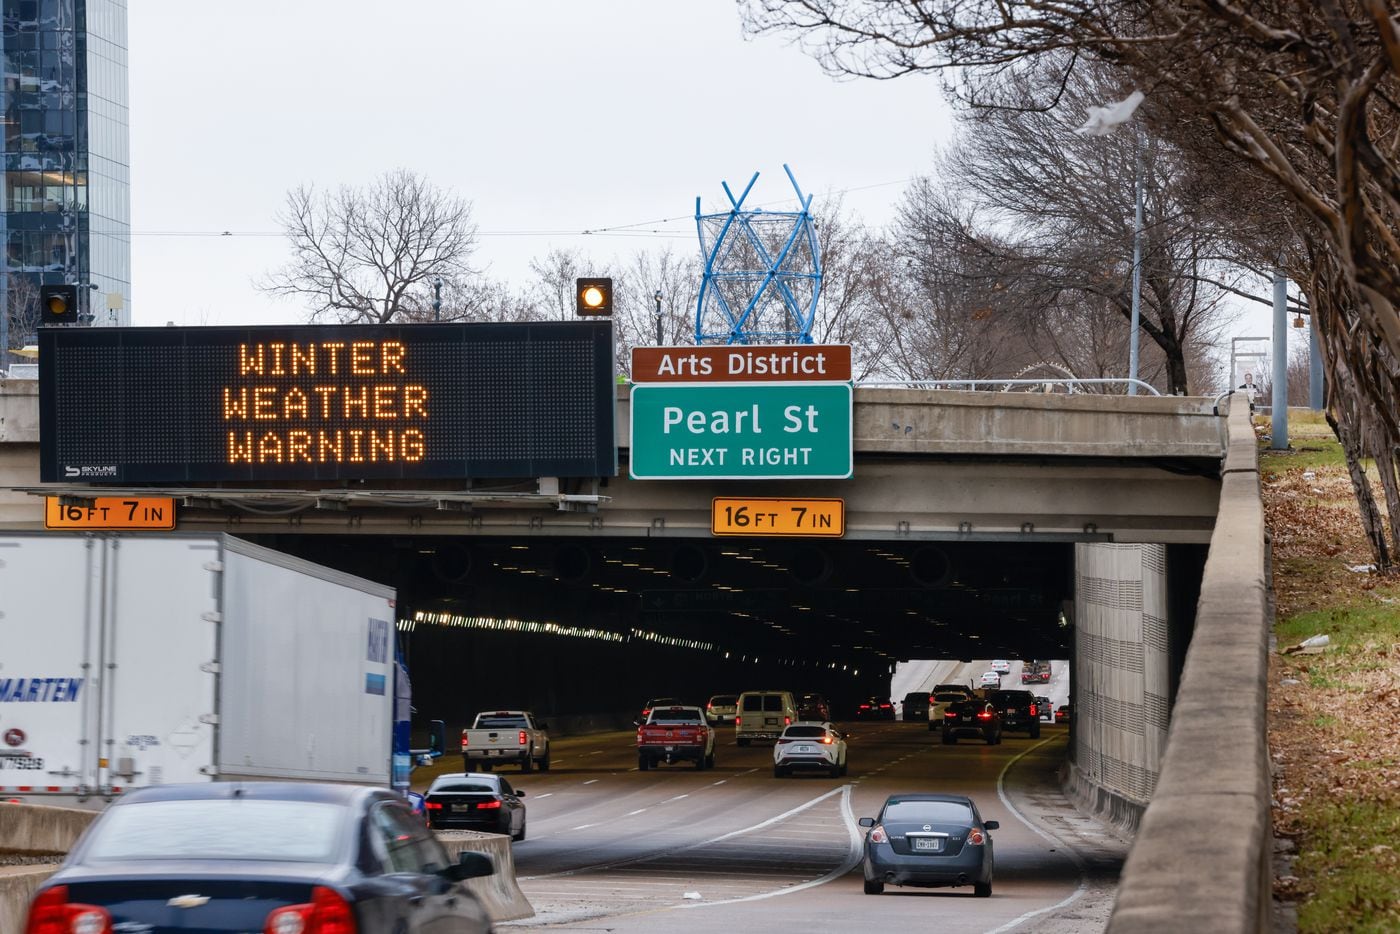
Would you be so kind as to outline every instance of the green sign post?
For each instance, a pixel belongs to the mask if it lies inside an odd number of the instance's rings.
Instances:
[[[852,386],[848,383],[785,383],[715,384],[634,384],[631,395],[630,444],[630,472],[633,479],[842,479],[852,477]]]

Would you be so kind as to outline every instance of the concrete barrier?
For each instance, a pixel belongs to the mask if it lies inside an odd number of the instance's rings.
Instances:
[[[18,934],[23,928],[28,904],[34,890],[58,868],[57,864],[42,865],[0,866],[0,931],[4,934]]]
[[[1203,577],[1195,629],[1185,660],[1160,775],[1120,880],[1118,894],[1107,930],[1112,934],[1148,934],[1203,930],[1231,934],[1270,931],[1272,842],[1266,720],[1268,633],[1264,520],[1260,492],[1256,441],[1246,405],[1234,404],[1228,416],[1229,443],[1223,470],[1220,506]]]
[[[51,855],[60,857],[68,851],[95,817],[97,812],[77,809],[27,804],[0,804],[0,851],[31,855]]]
[[[490,856],[497,870],[492,876],[468,880],[467,886],[482,900],[494,923],[531,917],[536,913],[517,884],[511,842],[507,836],[469,831],[441,831],[434,834],[455,862],[461,851],[477,852]]]

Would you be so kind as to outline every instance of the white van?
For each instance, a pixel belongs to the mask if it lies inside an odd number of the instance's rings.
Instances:
[[[786,727],[797,720],[797,707],[794,693],[787,691],[749,691],[739,695],[735,720],[737,745],[746,746],[754,739],[776,740]]]

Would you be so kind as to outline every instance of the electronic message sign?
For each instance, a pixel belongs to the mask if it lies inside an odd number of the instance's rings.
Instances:
[[[613,341],[610,321],[509,324],[449,324],[162,328],[43,328],[39,331],[41,478],[44,482],[160,482],[614,476],[615,472]]]

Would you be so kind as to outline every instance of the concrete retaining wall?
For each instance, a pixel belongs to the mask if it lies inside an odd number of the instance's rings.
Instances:
[[[22,931],[29,901],[34,891],[58,868],[56,864],[37,866],[18,866],[0,867],[0,931],[4,934],[18,934]]]
[[[492,876],[468,880],[468,886],[480,898],[495,922],[532,917],[535,912],[517,884],[510,839],[506,836],[468,831],[443,831],[435,834],[454,861],[461,851],[480,852],[492,858],[497,870]]]
[[[1120,880],[1118,896],[1108,927],[1110,934],[1148,934],[1202,930],[1231,934],[1266,931],[1270,929],[1272,840],[1266,723],[1268,618],[1266,601],[1264,519],[1260,493],[1256,442],[1246,405],[1233,405],[1229,415],[1229,437],[1219,511],[1205,568],[1194,633],[1185,660],[1160,775]]]
[[[1072,753],[1069,777],[1077,799],[1128,833],[1135,831],[1139,816],[1152,797],[1166,743],[1170,673],[1166,548],[1159,544],[1080,544],[1075,545],[1076,575]]]
[[[35,889],[57,869],[57,864],[95,817],[96,812],[65,808],[23,804],[0,804],[0,856],[16,855],[31,863],[37,859],[51,858],[53,862],[37,865],[0,866],[0,934],[21,931],[29,899]]]

